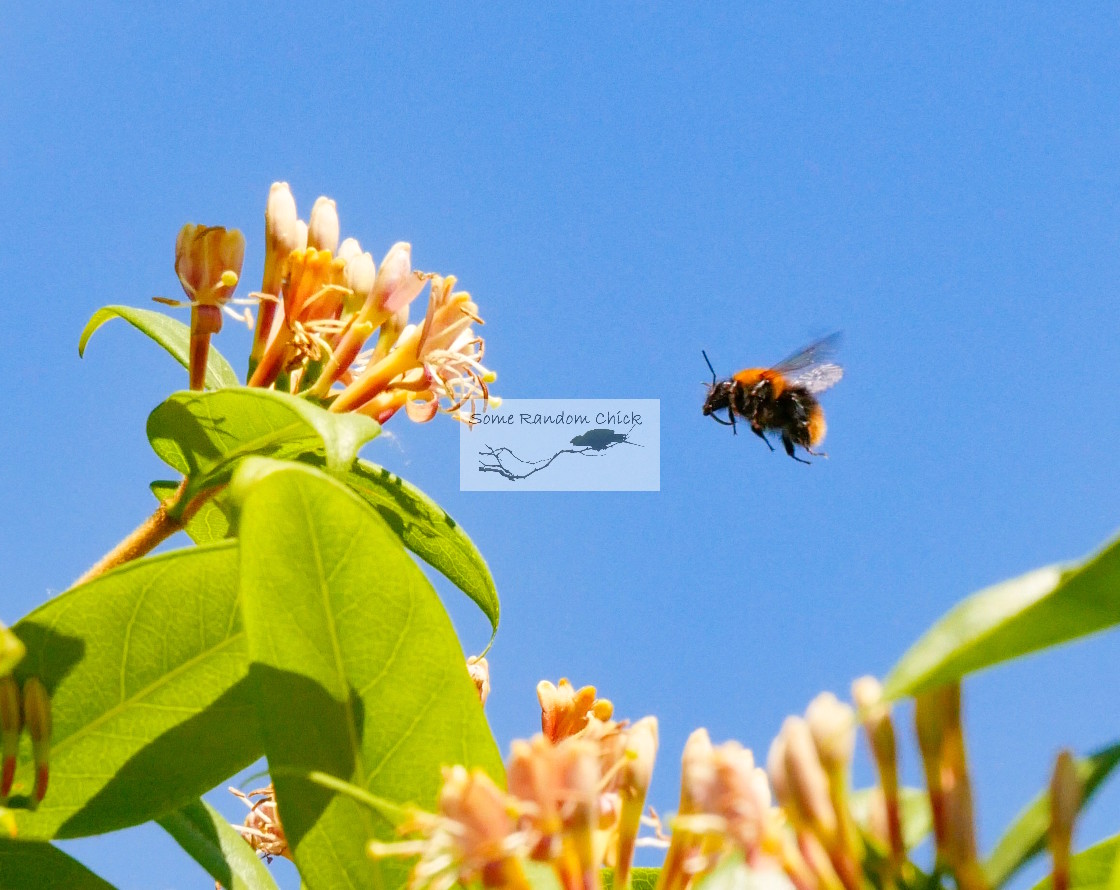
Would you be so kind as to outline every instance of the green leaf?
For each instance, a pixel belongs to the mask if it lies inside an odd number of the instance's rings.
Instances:
[[[197,545],[219,541],[229,537],[231,525],[219,504],[220,497],[216,496],[205,500],[197,510],[185,524],[184,531]],[[149,487],[159,502],[169,501],[176,493],[180,483],[169,481],[153,481]]]
[[[41,890],[114,890],[113,885],[103,879],[61,850],[48,843],[0,838],[0,890],[26,890],[31,887]]]
[[[346,484],[376,510],[407,547],[439,571],[477,604],[490,621],[493,633],[497,631],[500,606],[494,583],[485,561],[469,537],[447,513],[419,489],[383,468],[359,459],[345,478]]]
[[[631,890],[654,890],[661,872],[660,868],[647,867],[631,868]],[[602,870],[603,890],[613,890],[614,876],[614,869],[608,868]]]
[[[277,885],[256,853],[236,830],[213,807],[201,800],[197,800],[180,809],[161,817],[158,822],[179,844],[198,863],[226,890],[277,890]]]
[[[0,676],[4,676],[10,673],[25,655],[25,646],[14,633],[0,622]]]
[[[891,699],[922,693],[993,665],[1109,628],[1120,622],[1120,541],[1115,541],[1080,564],[1042,568],[984,590],[963,601],[935,624],[903,657],[884,681],[884,695]]]
[[[529,886],[534,890],[564,890],[553,866],[546,863],[523,859],[522,864]]]
[[[1117,858],[1120,853],[1120,834],[1101,842],[1079,853],[1072,858],[1071,869],[1071,890],[1114,890],[1112,878],[1114,877]],[[1033,890],[1052,890],[1052,876],[1048,876],[1035,885]]]
[[[1045,849],[1050,816],[1050,797],[1047,789],[1039,794],[1022,810],[997,844],[983,867],[990,887],[997,888],[1005,883],[1024,865]],[[1076,761],[1077,774],[1082,784],[1082,808],[1088,802],[1120,762],[1120,742],[1102,749]]]
[[[226,542],[135,561],[50,600],[13,626],[29,652],[16,671],[17,677],[38,676],[49,690],[54,725],[49,793],[36,811],[23,810],[32,781],[31,747],[25,737],[13,800],[20,838],[45,839],[102,833],[147,821],[181,806],[257,759],[262,752],[247,675],[246,645],[237,610],[237,542]]]
[[[227,483],[238,461],[249,455],[293,459],[309,453],[323,455],[329,472],[343,472],[351,466],[360,447],[378,434],[380,427],[373,419],[354,413],[333,414],[301,397],[257,388],[233,388],[210,393],[178,392],[151,412],[146,429],[153,449],[165,462],[189,478],[188,485],[179,502],[182,508],[201,492]]]
[[[777,869],[752,870],[744,862],[740,853],[725,857],[715,869],[697,883],[697,890],[793,890],[793,886],[784,873]]]
[[[405,865],[397,861],[374,862],[365,853],[371,838],[394,839],[394,825],[382,815],[307,778],[315,770],[340,778],[396,805],[413,804],[434,811],[444,764],[479,766],[500,779],[501,762],[449,618],[427,580],[377,513],[337,481],[308,466],[247,461],[230,490],[242,504],[240,519],[242,607],[265,746],[288,839],[303,878],[311,888],[394,886],[404,881]]]
[[[161,312],[124,306],[106,306],[98,310],[91,318],[81,333],[79,344],[79,355],[83,356],[87,343],[94,332],[111,318],[122,318],[162,346],[185,368],[189,368],[190,336],[189,326]],[[208,355],[205,383],[208,390],[239,386],[240,382],[233,368],[212,343]]]
[[[907,849],[911,849],[919,845],[932,831],[932,815],[926,792],[918,788],[904,787],[899,790],[903,839]],[[878,787],[856,790],[849,797],[849,804],[853,818],[865,833],[869,831],[871,802],[874,794],[881,793]]]

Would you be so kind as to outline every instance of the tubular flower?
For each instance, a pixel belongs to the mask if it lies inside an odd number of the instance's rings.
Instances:
[[[245,241],[240,231],[186,223],[180,231],[176,243],[175,270],[191,306],[189,369],[190,389],[201,390],[204,385],[211,336],[222,329],[222,307],[229,301],[239,280],[244,255]]]
[[[441,410],[465,421],[478,400],[488,405],[490,399],[489,386],[497,377],[481,364],[484,351],[483,339],[474,333],[472,323],[482,324],[477,307],[466,292],[454,292],[455,277],[432,275],[428,308],[422,325],[404,327],[397,341],[383,358],[367,366],[340,394],[330,407],[332,411],[357,410],[381,420],[387,419],[404,406],[411,420],[426,422]],[[391,299],[383,303],[383,312],[397,312],[399,300]],[[463,406],[471,406],[471,411],[462,413]]]
[[[36,805],[44,799],[49,781],[49,764],[51,747],[52,721],[49,695],[43,683],[37,677],[30,677],[24,683],[22,694],[23,704],[23,721],[31,739],[35,770],[35,778],[32,798]]]
[[[282,315],[250,380],[251,385],[267,386],[274,383],[282,372],[302,371],[309,364],[323,360],[330,351],[331,337],[339,332],[341,315],[346,299],[353,293],[345,285],[346,260],[332,256],[331,251],[308,247],[290,252],[282,305]]]
[[[896,738],[888,707],[883,700],[881,683],[873,677],[865,676],[852,683],[852,696],[862,721],[870,749],[878,771],[886,824],[885,835],[889,844],[892,868],[898,870],[905,856],[905,842],[902,828]]]
[[[19,687],[12,675],[0,676],[0,802],[5,802],[10,794],[15,774],[19,744],[23,721]]]
[[[368,850],[373,857],[420,855],[413,869],[409,885],[412,890],[449,890],[459,882],[465,886],[479,880],[484,887],[528,890],[529,886],[519,859],[527,853],[527,837],[515,825],[520,805],[509,795],[503,793],[485,773],[477,769],[468,772],[462,765],[443,770],[443,787],[439,797],[437,814],[415,812],[401,828],[402,833],[421,833],[420,840],[389,843],[371,842]]]
[[[1068,890],[1071,878],[1072,835],[1076,816],[1081,804],[1082,786],[1072,754],[1067,750],[1062,750],[1057,757],[1050,784],[1050,822],[1048,837],[1053,864],[1052,875],[1053,890]]]
[[[646,717],[636,722],[621,734],[623,753],[613,784],[620,799],[617,823],[612,832],[614,843],[615,887],[624,888],[629,886],[630,870],[640,828],[644,804],[651,780],[658,747],[658,723],[655,717]]]
[[[598,826],[600,811],[601,773],[598,746],[592,741],[577,737],[568,738],[554,744],[539,734],[529,742],[513,742],[508,772],[509,792],[521,801],[525,809],[524,825],[534,839],[532,858],[554,862],[565,886],[584,887],[598,886],[599,859],[595,855],[595,831]]]
[[[245,241],[241,231],[186,223],[177,237],[175,269],[184,291],[194,306],[222,306],[230,299],[239,280],[244,256]]]
[[[609,700],[596,698],[596,687],[586,686],[576,690],[568,679],[562,678],[557,687],[548,681],[541,681],[536,688],[542,712],[542,731],[549,740],[556,743],[583,730],[591,717],[604,721],[609,720],[613,712],[613,705]]]
[[[833,693],[826,692],[819,695],[810,703],[805,716],[821,764],[827,777],[832,806],[837,818],[837,845],[850,860],[854,872],[856,862],[861,861],[864,853],[862,839],[851,816],[848,804],[849,790],[849,769],[854,752],[856,728],[855,715],[852,707],[839,701]]]
[[[293,251],[306,248],[308,239],[308,227],[298,219],[295,201],[287,182],[272,183],[265,213],[265,258],[257,321],[250,358],[250,374],[256,368],[271,337],[284,281],[288,270],[289,256]]]

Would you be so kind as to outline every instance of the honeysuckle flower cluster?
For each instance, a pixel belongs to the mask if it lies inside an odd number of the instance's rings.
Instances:
[[[698,729],[687,740],[682,759],[679,810],[664,823],[672,830],[656,890],[690,890],[729,856],[740,856],[751,871],[771,873],[799,890],[869,890],[910,885],[919,873],[908,860],[901,807],[895,730],[878,681],[866,676],[852,685],[854,708],[827,692],[815,698],[803,716],[788,717],[769,749],[765,770],[738,741],[713,744],[706,730]],[[508,790],[503,791],[481,771],[447,767],[437,813],[414,813],[401,830],[420,836],[412,840],[370,844],[372,856],[418,855],[410,883],[412,890],[448,890],[457,883],[520,890],[529,886],[525,863],[533,861],[551,866],[565,890],[599,889],[602,867],[615,868],[614,887],[628,888],[633,853],[637,845],[666,845],[659,818],[642,814],[657,749],[657,721],[650,716],[633,724],[613,720],[613,705],[589,686],[578,689],[565,680],[538,685],[543,734],[513,744],[507,766]],[[960,688],[954,683],[917,698],[916,723],[930,801],[937,866],[963,890],[985,890],[985,880],[977,858],[971,786],[960,719]],[[1083,793],[1072,757],[1065,751],[1058,757],[1051,784],[1049,837],[1056,890],[1068,890],[1073,823]],[[858,825],[851,808],[850,770],[858,727],[862,724],[879,777],[867,815]],[[638,839],[642,823],[657,828],[656,837]]]
[[[328,405],[331,411],[356,411],[385,422],[403,407],[413,421],[430,421],[440,410],[465,420],[480,402],[483,408],[498,403],[488,388],[496,376],[482,364],[485,344],[474,328],[483,323],[469,293],[455,290],[456,278],[412,270],[410,244],[394,243],[379,265],[354,237],[342,238],[336,202],[322,196],[316,201],[306,222],[300,219],[288,183],[273,183],[266,206],[264,272],[260,290],[248,298],[258,306],[251,353],[248,385],[307,395]],[[191,308],[190,386],[203,389],[211,335],[218,333],[241,275],[245,242],[240,231],[189,224],[182,228],[176,244],[176,270]],[[410,308],[427,287],[430,292],[423,318],[410,324]]]
[[[507,765],[508,790],[502,791],[482,770],[447,767],[436,813],[413,812],[401,832],[420,834],[418,839],[369,845],[375,857],[418,855],[410,883],[414,890],[448,890],[457,883],[479,882],[486,887],[527,888],[526,860],[551,865],[564,888],[588,890],[601,886],[600,871],[604,864],[616,866],[618,887],[626,885],[657,748],[657,721],[649,717],[631,724],[613,720],[611,702],[597,698],[593,687],[576,690],[565,680],[558,687],[544,682],[538,689],[545,733],[513,743]]]

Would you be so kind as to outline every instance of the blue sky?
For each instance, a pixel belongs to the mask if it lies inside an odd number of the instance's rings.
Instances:
[[[567,4],[562,15],[539,4],[324,4],[284,7],[198,2],[139,13],[133,4],[12,5],[0,30],[0,193],[5,197],[0,366],[7,401],[0,472],[0,619],[10,622],[65,586],[151,509],[148,481],[166,474],[144,440],[144,417],[186,374],[123,323],[104,329],[79,361],[76,335],[98,305],[178,295],[172,265],[175,232],[186,220],[242,228],[250,242],[244,280],[260,278],[263,204],[271,181],[288,180],[304,213],[320,193],[337,199],[343,227],[379,256],[394,240],[410,240],[417,267],[456,275],[480,306],[498,393],[517,398],[660,398],[661,492],[481,494],[458,491],[458,429],[445,418],[421,427],[398,417],[365,453],[425,488],[464,525],[489,560],[504,604],[488,710],[501,747],[537,728],[534,686],[541,677],[597,684],[625,716],[659,715],[663,747],[652,800],[662,810],[675,806],[679,748],[696,725],[765,751],[783,716],[866,672],[882,674],[933,620],[966,593],[1039,565],[1085,554],[1117,529],[1120,242],[1120,22],[1113,4],[742,4]],[[1120,666],[1120,637],[1108,635],[975,678],[965,694],[984,845],[1043,782],[1059,745],[1086,750],[1116,739],[1114,679]],[[721,373],[773,361],[830,329],[844,329],[845,380],[825,397],[831,458],[807,468],[701,417],[704,347]],[[206,877],[154,827],[66,846],[121,888],[206,887]],[[1115,832],[1120,793],[1102,795],[1079,829],[1082,843]],[[468,651],[485,645],[485,623],[441,581]],[[248,338],[230,324],[218,344],[229,357],[244,357]]]

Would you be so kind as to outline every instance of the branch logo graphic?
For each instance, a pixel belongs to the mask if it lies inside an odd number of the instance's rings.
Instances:
[[[659,400],[516,400],[506,399],[499,410],[472,416],[473,423],[462,427],[460,442],[460,479],[462,491],[656,491],[660,489]]]

